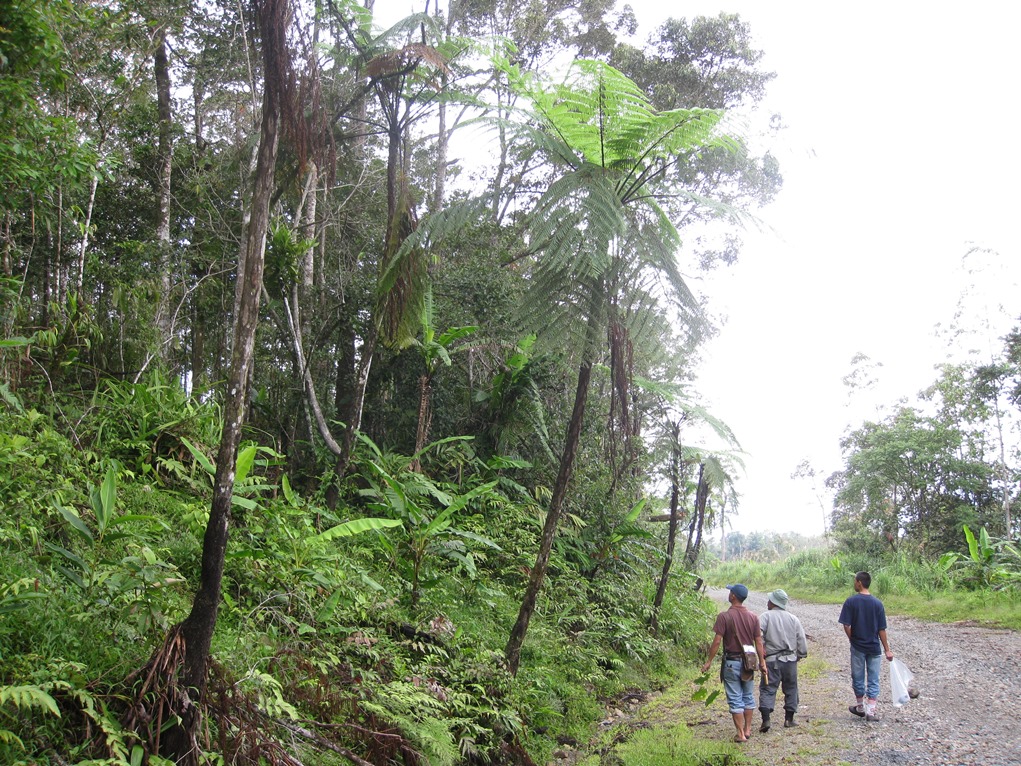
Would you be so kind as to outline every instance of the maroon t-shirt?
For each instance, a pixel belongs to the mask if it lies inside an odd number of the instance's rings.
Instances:
[[[760,633],[760,626],[758,616],[742,605],[731,605],[727,611],[719,613],[714,624],[713,632],[723,637],[723,649],[726,654],[743,654],[743,645],[755,645],[756,636]]]

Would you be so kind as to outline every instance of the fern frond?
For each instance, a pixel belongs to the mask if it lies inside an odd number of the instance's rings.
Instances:
[[[21,686],[0,686],[0,705],[9,703],[22,710],[28,710],[34,708],[39,708],[56,716],[61,716],[57,703],[44,689],[35,685],[23,685]]]

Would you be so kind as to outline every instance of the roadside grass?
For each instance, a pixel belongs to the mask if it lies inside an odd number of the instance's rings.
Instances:
[[[870,570],[873,576],[871,592],[882,599],[888,612],[940,623],[971,621],[984,626],[1021,630],[1021,593],[1018,589],[974,590],[958,587],[947,572],[934,565],[900,558]],[[781,586],[792,598],[821,603],[839,604],[851,593],[854,573],[869,562],[843,560],[824,551],[807,551],[775,564],[739,561],[718,564],[705,574],[706,583],[716,587],[740,581],[756,591],[769,591]]]
[[[720,689],[714,672],[702,686],[698,682],[697,671],[686,669],[681,671],[673,684],[646,702],[640,713],[641,723],[622,733],[611,730],[604,733],[604,740],[588,758],[578,762],[584,766],[762,766],[766,764],[789,764],[821,766],[849,766],[840,756],[844,748],[828,717],[807,717],[797,727],[771,739],[756,735],[751,744],[737,745],[731,741],[732,729],[725,701],[718,698],[707,706],[693,697],[695,689]],[[824,660],[810,656],[801,665],[802,682],[807,685],[824,678],[831,669]]]
[[[821,658],[814,655],[811,655],[798,663],[798,672],[799,678],[809,681],[815,680],[824,676],[832,669],[831,665]]]
[[[610,757],[595,755],[581,762],[585,766],[595,766],[611,764],[618,766],[739,766],[752,763],[735,744],[727,741],[699,738],[690,726],[699,721],[702,703],[693,702],[692,697],[697,671],[685,669],[671,685],[643,706],[642,715],[646,727],[633,730],[624,739],[618,738]],[[714,705],[722,704],[718,699]]]
[[[624,766],[705,766],[711,764],[715,766],[727,766],[750,763],[733,744],[696,739],[685,723],[678,723],[670,727],[640,730],[616,748],[616,754]]]

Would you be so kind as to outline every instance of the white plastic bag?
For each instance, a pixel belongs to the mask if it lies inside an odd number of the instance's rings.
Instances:
[[[909,690],[913,680],[913,675],[906,665],[899,658],[894,658],[890,664],[890,674],[892,694],[892,704],[896,707],[900,707],[908,703],[910,699],[910,694]]]

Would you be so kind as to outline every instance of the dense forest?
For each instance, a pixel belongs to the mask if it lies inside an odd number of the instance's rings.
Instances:
[[[719,328],[691,278],[740,256],[742,224],[781,190],[780,165],[764,147],[781,120],[760,113],[770,79],[746,23],[734,15],[669,20],[639,43],[633,11],[610,0],[452,0],[382,24],[369,1],[14,0],[0,5],[0,592],[0,761],[30,764],[534,763],[559,742],[585,737],[607,699],[634,685],[658,685],[703,645],[708,607],[693,587],[703,562],[716,556],[707,535],[737,509],[738,440],[694,390],[700,351]],[[962,523],[999,555],[1016,528],[1016,433],[1021,345],[1015,332],[995,360],[945,370],[925,408],[906,408],[848,434],[831,531],[839,547],[881,557],[895,551],[933,557],[968,550]]]

